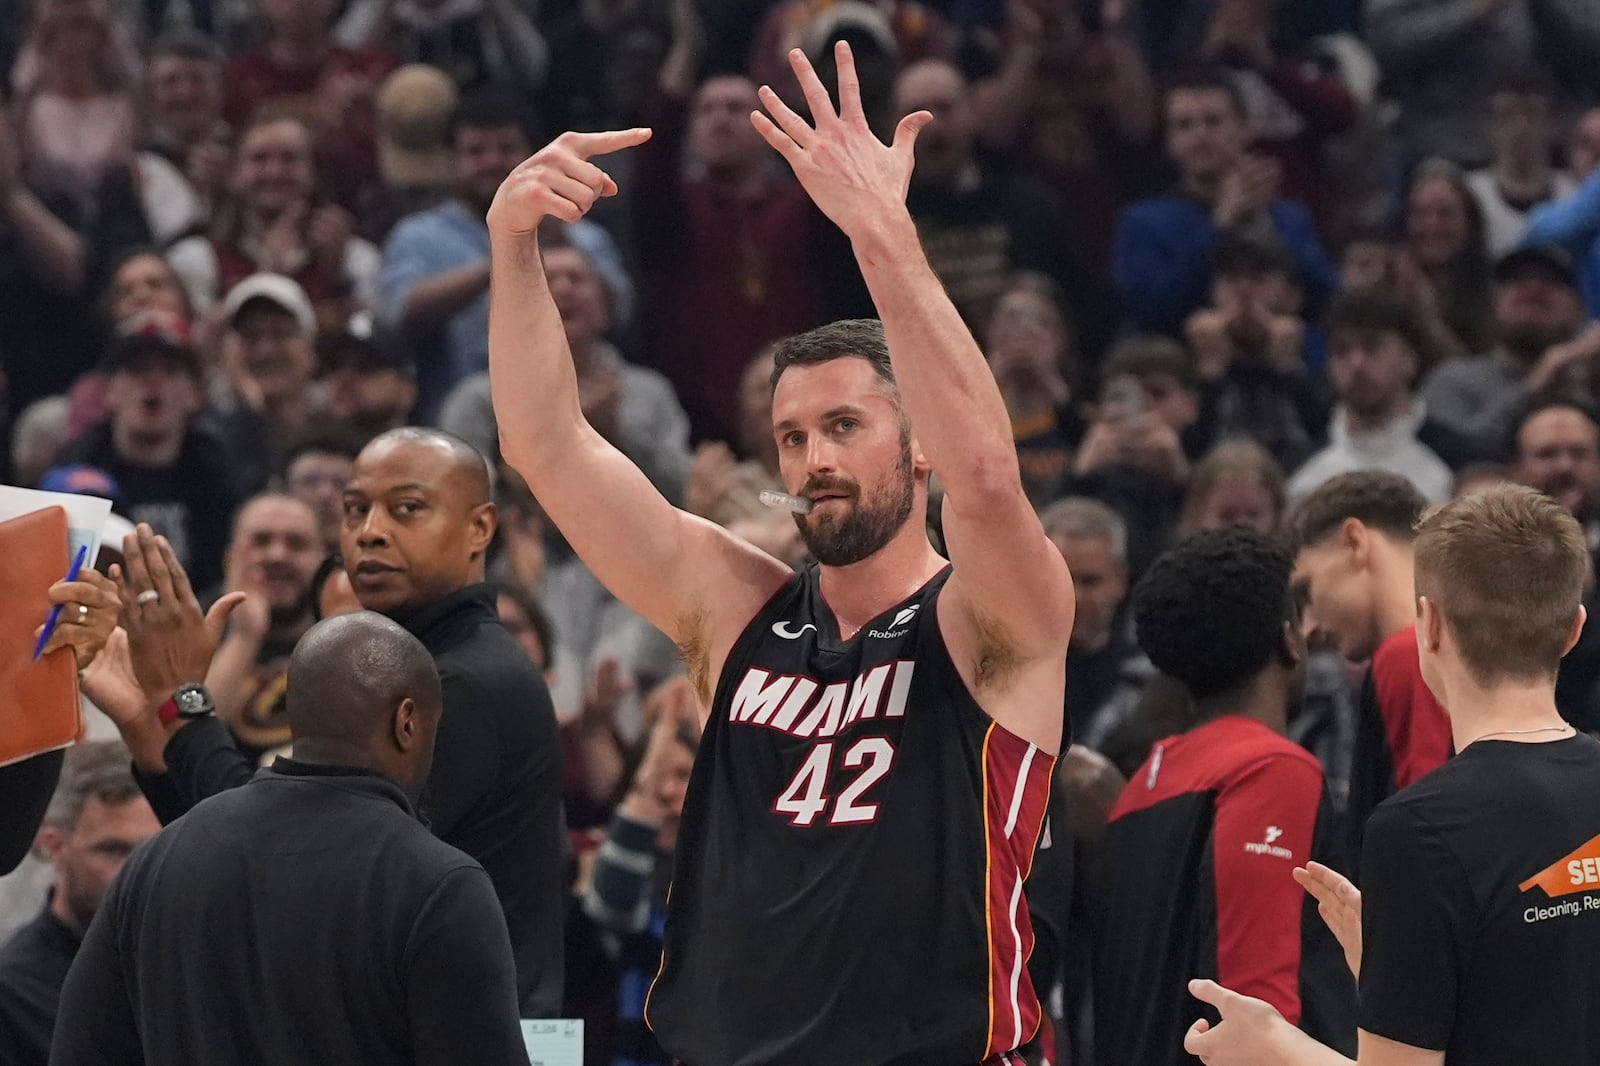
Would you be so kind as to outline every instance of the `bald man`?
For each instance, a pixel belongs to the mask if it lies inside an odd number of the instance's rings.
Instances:
[[[433,657],[443,686],[444,714],[424,812],[436,836],[477,859],[489,873],[509,927],[524,1017],[554,1017],[562,1002],[565,847],[560,743],[554,712],[543,676],[499,620],[493,587],[485,583],[485,555],[497,526],[487,463],[467,442],[437,430],[405,427],[378,436],[360,452],[344,494],[341,554],[356,596],[365,608],[390,617],[421,641]],[[235,749],[222,722],[206,714],[197,718],[172,717],[162,760],[139,763],[145,789],[165,822],[211,794],[247,783],[255,768]],[[180,804],[156,803],[164,784],[176,789]]]
[[[157,1062],[170,1066],[304,1061],[311,1052],[318,1061],[375,1064],[527,1064],[518,1018],[515,970],[493,886],[481,865],[433,836],[418,818],[417,803],[429,774],[443,704],[440,677],[424,644],[392,620],[367,611],[327,619],[308,631],[290,659],[287,700],[295,757],[281,757],[248,784],[205,801],[134,854],[104,900],[65,982],[50,1061],[65,1066]]]

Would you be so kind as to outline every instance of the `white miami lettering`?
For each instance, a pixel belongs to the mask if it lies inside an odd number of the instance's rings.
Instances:
[[[898,660],[874,666],[852,680],[827,683],[798,675],[776,675],[756,667],[748,669],[735,690],[729,712],[730,721],[765,727],[798,737],[829,738],[856,724],[880,718],[904,718],[915,667],[914,660]]]

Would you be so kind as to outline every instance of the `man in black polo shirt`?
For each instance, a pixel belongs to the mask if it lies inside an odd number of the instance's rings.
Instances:
[[[1156,560],[1135,591],[1134,616],[1139,643],[1157,669],[1186,687],[1198,718],[1186,733],[1160,741],[1126,785],[1106,832],[1101,883],[1108,887],[1096,931],[1094,959],[1097,1057],[1114,1066],[1158,1066],[1192,1062],[1183,1050],[1184,1021],[1197,1006],[1185,989],[1190,978],[1215,976],[1250,990],[1321,1039],[1352,1043],[1354,989],[1336,942],[1292,877],[1293,867],[1311,855],[1328,861],[1333,832],[1321,768],[1312,756],[1285,736],[1289,709],[1303,693],[1307,652],[1290,589],[1291,559],[1275,541],[1253,531],[1233,529],[1196,534]]]
[[[303,637],[289,666],[288,712],[295,739],[294,758],[281,758],[246,785],[207,800],[135,853],[105,899],[65,980],[50,1061],[58,1066],[160,1063],[170,1066],[312,1061],[376,1066],[527,1065],[517,1011],[514,967],[492,885],[478,862],[433,837],[419,821],[415,806],[428,775],[442,708],[440,681],[425,647],[396,623],[368,611],[326,619]]]
[[[460,439],[434,430],[406,428],[382,434],[361,451],[345,493],[341,553],[358,599],[366,608],[390,616],[416,636],[434,657],[444,688],[445,711],[424,810],[436,835],[477,859],[490,874],[506,916],[516,960],[523,1013],[530,1017],[555,1016],[561,1007],[565,876],[560,739],[544,678],[499,620],[493,588],[484,583],[484,557],[497,525],[487,467],[481,456]],[[150,726],[148,716],[120,722],[157,812],[168,822],[205,797],[247,782],[253,767],[233,746],[224,725],[211,716],[191,720],[167,715],[165,744],[152,749],[136,735]],[[167,609],[164,601],[138,610]],[[173,678],[171,688],[191,678]]]
[[[1600,744],[1562,720],[1555,705],[1554,685],[1561,658],[1575,643],[1586,617],[1581,602],[1591,570],[1587,546],[1578,523],[1553,500],[1530,489],[1504,485],[1456,500],[1421,522],[1415,544],[1419,659],[1424,678],[1450,714],[1457,756],[1379,806],[1368,824],[1362,860],[1362,894],[1321,870],[1309,878],[1360,973],[1360,1066],[1508,1066],[1512,1064],[1585,1064],[1600,1061],[1600,1031],[1592,1021],[1600,991]],[[1184,1044],[1210,1066],[1276,1063],[1315,1066],[1348,1062],[1291,1027],[1267,1004],[1202,980],[1191,990],[1221,1010],[1222,1023],[1195,1022]]]

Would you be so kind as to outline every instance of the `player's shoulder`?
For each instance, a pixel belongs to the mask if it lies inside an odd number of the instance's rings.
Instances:
[[[1217,763],[1219,770],[1233,774],[1245,772],[1261,765],[1298,767],[1313,770],[1320,776],[1321,764],[1304,748],[1259,720],[1241,715],[1228,715],[1215,719],[1189,735],[1203,737],[1206,755]]]
[[[1414,626],[1408,626],[1384,639],[1373,654],[1371,668],[1375,677],[1405,676],[1420,677],[1420,668],[1416,630]]]

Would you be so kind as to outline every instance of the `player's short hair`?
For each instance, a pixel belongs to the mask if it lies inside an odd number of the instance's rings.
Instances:
[[[46,813],[43,823],[69,833],[76,825],[91,799],[108,805],[118,806],[141,797],[142,793],[131,772],[131,757],[121,741],[99,741],[78,744],[66,752],[63,771]]]
[[[1102,501],[1088,497],[1067,497],[1052,503],[1039,514],[1046,536],[1053,540],[1060,538],[1103,538],[1108,542],[1113,559],[1120,565],[1125,565],[1127,556],[1127,532],[1125,520],[1114,510]]]
[[[1195,65],[1176,71],[1163,80],[1161,88],[1162,116],[1165,121],[1166,109],[1173,95],[1183,91],[1210,91],[1224,94],[1235,114],[1243,119],[1247,114],[1245,102],[1237,84],[1226,68],[1216,65]]]
[[[1292,559],[1277,540],[1249,529],[1236,528],[1195,533],[1158,557],[1136,587],[1132,602],[1137,641],[1156,668],[1181,682],[1197,702],[1241,689],[1263,671],[1283,649],[1285,622],[1295,622],[1290,586]]]
[[[775,393],[777,385],[785,370],[792,366],[812,366],[847,357],[863,358],[871,364],[879,377],[897,392],[897,386],[881,322],[875,319],[842,320],[784,339],[776,344],[773,351],[774,367],[770,381],[770,390]]]
[[[1294,554],[1319,544],[1336,533],[1348,519],[1353,519],[1396,540],[1409,543],[1414,539],[1417,525],[1428,506],[1426,498],[1409,478],[1387,471],[1363,470],[1339,475],[1330,479],[1304,497],[1296,506],[1285,523],[1284,537],[1288,550]]]
[[[1464,665],[1476,683],[1485,687],[1504,681],[1554,680],[1591,574],[1592,563],[1584,533],[1575,518],[1551,498],[1526,486],[1504,484],[1468,494],[1427,514],[1418,527],[1415,545],[1415,591],[1435,603],[1455,641]]]

